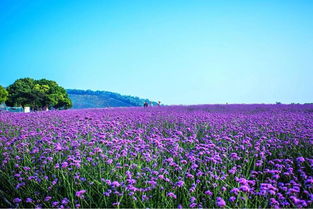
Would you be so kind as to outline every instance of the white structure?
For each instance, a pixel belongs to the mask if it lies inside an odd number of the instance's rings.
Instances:
[[[24,113],[26,113],[30,112],[30,107],[24,107]]]

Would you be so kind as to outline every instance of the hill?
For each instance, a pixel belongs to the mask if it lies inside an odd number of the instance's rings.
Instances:
[[[99,91],[85,90],[71,89],[67,89],[67,92],[69,96],[72,101],[74,110],[75,109],[92,108],[115,107],[124,107],[139,106],[143,106],[144,102],[148,102],[148,103],[152,102],[153,105],[157,105],[157,103],[149,100],[150,99],[145,99],[137,97],[131,96],[122,95],[117,93],[106,91]]]

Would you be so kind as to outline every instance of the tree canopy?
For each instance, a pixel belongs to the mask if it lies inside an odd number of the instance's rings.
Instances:
[[[6,89],[0,85],[0,104],[6,101],[7,99],[8,93]]]
[[[57,84],[55,81],[45,79],[35,80],[31,78],[24,78],[17,80],[11,85],[7,88],[9,94],[6,103],[9,106],[30,106],[32,109],[37,110],[47,107],[49,108],[62,109],[67,109],[71,107],[72,103],[65,89]]]

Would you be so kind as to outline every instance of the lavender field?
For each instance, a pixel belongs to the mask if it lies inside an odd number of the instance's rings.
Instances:
[[[32,207],[66,208],[113,207],[122,208],[129,207],[152,208],[212,208],[217,207],[290,208],[313,207],[313,105],[205,105],[201,106],[186,106],[74,110],[25,113],[0,113],[0,207]]]

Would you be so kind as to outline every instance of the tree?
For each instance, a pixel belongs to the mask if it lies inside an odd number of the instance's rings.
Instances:
[[[8,94],[9,92],[8,98],[6,102],[6,105],[11,106],[20,106],[24,107],[27,106],[31,106],[34,100],[33,95],[33,91],[35,80],[30,78],[22,78],[24,79],[19,79],[17,80],[11,85],[7,88]]]
[[[32,109],[37,110],[44,108],[67,109],[72,106],[71,100],[69,98],[67,93],[64,88],[60,86],[54,81],[48,80],[46,79],[36,80],[29,78],[17,79],[12,85],[11,84],[8,88],[9,95],[6,104],[9,106],[30,106]]]
[[[42,103],[43,107],[48,107],[58,109],[67,109],[72,107],[72,103],[65,89],[57,84],[55,81],[53,81],[45,79],[42,79],[37,81],[39,92],[43,93],[45,95]]]
[[[0,104],[6,101],[7,99],[8,94],[7,90],[0,85]]]

